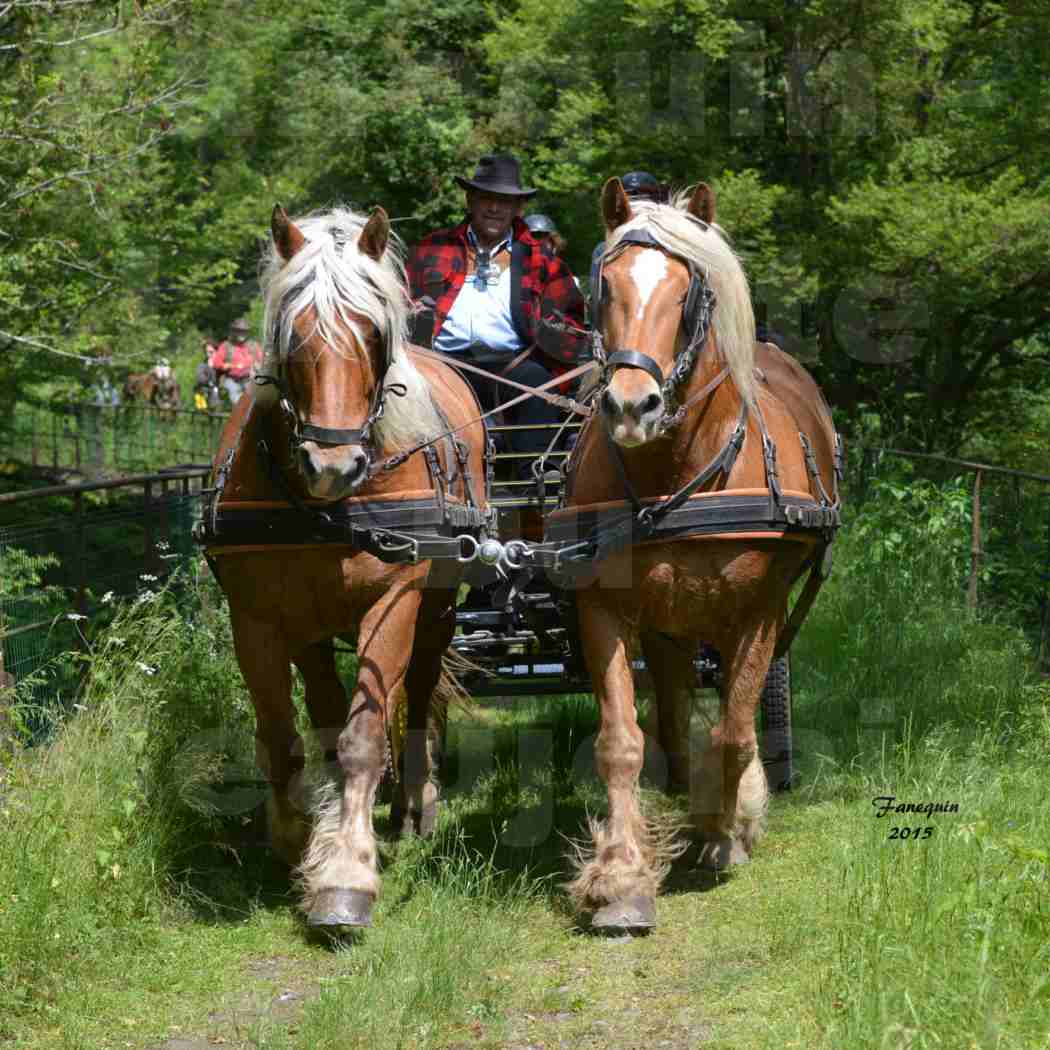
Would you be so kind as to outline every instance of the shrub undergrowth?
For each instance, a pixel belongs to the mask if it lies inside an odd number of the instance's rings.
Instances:
[[[237,749],[249,755],[252,724],[246,695],[232,662],[228,622],[209,581],[182,581],[158,594],[147,591],[116,610],[112,624],[82,653],[66,654],[65,661],[87,661],[88,671],[72,711],[33,712],[21,721],[39,725],[44,715],[51,721],[50,743],[10,753],[0,773],[0,1018],[12,1018],[26,1011],[46,1011],[57,986],[77,971],[149,940],[155,923],[177,911],[177,878],[190,863],[195,848],[212,839],[218,820],[207,789],[224,759],[221,745],[241,741]]]

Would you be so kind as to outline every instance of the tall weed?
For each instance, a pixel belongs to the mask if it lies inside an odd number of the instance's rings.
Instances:
[[[50,713],[55,726],[52,743],[19,751],[7,760],[0,795],[0,1018],[10,1019],[27,1010],[46,1011],[54,989],[94,963],[149,940],[154,923],[172,912],[172,879],[198,845],[211,839],[217,819],[203,786],[213,781],[224,756],[215,742],[241,738],[243,754],[250,754],[251,721],[245,694],[233,664],[226,616],[215,611],[216,597],[211,585],[203,581],[155,594],[149,591],[117,610],[113,623],[85,653],[67,654],[65,661],[88,661],[83,688],[71,713]]]

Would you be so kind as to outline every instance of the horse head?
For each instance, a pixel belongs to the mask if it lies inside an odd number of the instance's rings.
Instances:
[[[405,395],[402,385],[388,382],[394,343],[400,345],[405,320],[404,289],[399,269],[384,259],[391,233],[386,211],[377,207],[366,222],[346,210],[293,222],[278,204],[272,214],[273,253],[263,280],[266,305],[267,358],[255,381],[256,400],[278,400],[289,434],[292,461],[310,497],[335,501],[356,491],[368,478],[371,455],[377,445],[377,425],[391,393]]]
[[[603,187],[601,205],[608,236],[595,295],[595,323],[606,349],[600,410],[613,441],[626,448],[644,444],[663,434],[675,420],[676,399],[692,380],[698,357],[717,330],[712,322],[715,301],[728,291],[729,345],[739,349],[740,362],[729,361],[750,392],[745,356],[752,353],[746,330],[754,326],[744,273],[724,238],[714,225],[715,196],[704,182],[672,205],[630,200],[618,178],[612,178]]]

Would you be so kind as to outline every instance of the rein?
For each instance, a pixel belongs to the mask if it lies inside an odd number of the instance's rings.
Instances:
[[[481,368],[461,362],[450,362],[448,356],[415,347],[416,352],[454,367],[476,372],[486,377],[525,392],[465,422],[393,455],[369,468],[370,477],[381,472],[389,472],[400,466],[413,455],[431,446],[436,442],[484,420],[533,396],[538,396],[557,405],[569,407],[571,411],[589,418],[593,412],[590,406],[560,395],[552,395],[548,393],[549,388],[565,383],[596,368],[595,362],[589,361],[562,375],[553,378],[537,387],[530,387]]]

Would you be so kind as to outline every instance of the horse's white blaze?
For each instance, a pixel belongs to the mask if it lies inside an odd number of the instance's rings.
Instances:
[[[632,264],[630,273],[638,291],[639,298],[636,317],[641,320],[654,290],[667,275],[667,258],[664,252],[654,249],[645,249],[637,254]]]

